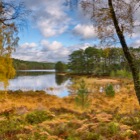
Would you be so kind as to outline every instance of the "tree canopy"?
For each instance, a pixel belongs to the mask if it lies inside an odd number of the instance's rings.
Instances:
[[[1,0],[0,3],[0,23],[4,24],[2,25],[10,26],[14,23],[16,26],[16,27],[22,24],[23,26],[23,22],[25,22],[27,17],[29,14],[30,10],[27,10],[27,9],[24,4],[23,2],[17,2],[16,0],[12,1],[7,1]]]
[[[82,50],[80,49],[73,52],[69,55],[69,62],[68,66],[72,73],[73,72],[79,74],[85,74],[102,75],[111,75],[112,72],[116,73],[119,70],[125,70],[129,72],[130,72],[130,69],[128,67],[128,63],[127,63],[121,48],[114,48],[116,47],[108,48],[100,48],[93,46],[94,47],[89,47],[84,50]],[[140,53],[140,49],[132,49],[132,48],[130,49],[134,52],[132,53]]]
[[[59,73],[67,71],[66,70],[66,64],[62,63],[64,62],[59,61],[55,64],[55,68],[56,72],[60,72]]]
[[[24,22],[25,16],[28,12],[24,6],[24,4],[22,3],[18,3],[15,1],[10,1],[6,2],[2,0],[0,2],[0,81],[3,81],[5,86],[6,87],[8,83],[8,79],[11,78],[13,78],[15,74],[15,69],[14,71],[13,63],[11,57],[12,51],[14,50],[15,46],[17,46],[19,38],[17,34],[18,32],[19,25]]]

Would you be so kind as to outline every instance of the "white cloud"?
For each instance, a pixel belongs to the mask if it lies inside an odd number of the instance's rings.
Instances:
[[[134,42],[130,44],[131,47],[136,48],[140,47],[140,38],[134,41]]]
[[[20,47],[25,48],[32,48],[37,47],[37,44],[33,42],[31,43],[26,43],[28,42],[25,43]]]
[[[36,23],[37,28],[39,29],[43,36],[47,38],[50,37],[62,34],[63,33],[66,31],[69,25],[70,19],[66,13],[65,12],[67,7],[65,6],[64,5],[65,0],[39,0],[41,1],[35,0],[25,0],[26,5],[30,8],[32,9],[34,18],[33,17],[33,22]]]
[[[12,57],[17,59],[26,60],[32,60],[30,61],[34,60],[34,55],[36,59],[37,57],[35,56],[38,56],[40,52],[39,51],[38,45],[35,43],[27,43],[27,42],[21,45],[22,46],[17,47],[15,52],[13,52]]]
[[[43,46],[43,50],[44,50],[54,51],[59,49],[63,46],[62,45],[60,42],[54,41],[51,43],[50,42],[46,40],[42,40],[41,42],[41,46]]]
[[[13,54],[12,57],[18,59],[30,61],[38,61],[55,62],[60,61],[67,62],[68,60],[68,56],[74,51],[80,49],[85,49],[89,46],[92,46],[88,43],[75,45],[67,47],[63,46],[64,45],[60,42],[56,41],[50,42],[47,40],[43,40],[39,43],[41,44],[31,43],[27,43],[27,42],[16,48],[16,50]]]
[[[68,49],[69,48],[67,48],[62,45],[63,44],[57,41],[50,42],[46,40],[42,40],[40,44],[41,44],[42,48],[42,52],[45,54],[42,59],[44,59],[50,61],[56,62],[57,61],[67,61],[68,56],[70,53]]]
[[[75,26],[73,31],[74,33],[74,34],[78,35],[83,39],[92,39],[96,37],[96,33],[95,30],[92,25],[87,25],[85,24],[81,25],[83,24],[79,24]]]

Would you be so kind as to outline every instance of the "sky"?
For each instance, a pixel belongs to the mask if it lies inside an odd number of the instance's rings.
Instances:
[[[95,31],[91,21],[89,17],[85,14],[80,6],[77,7],[76,10],[72,9],[67,5],[65,4],[66,0],[23,0],[27,8],[31,9],[32,13],[27,18],[27,25],[23,30],[19,31],[19,35],[20,39],[19,42],[19,46],[17,47],[15,52],[13,52],[12,57],[18,59],[30,61],[49,62],[55,62],[60,61],[67,62],[68,60],[68,56],[74,51],[80,49],[84,49],[90,46],[98,45],[99,41],[97,38],[97,34]],[[134,42],[131,42],[135,48],[136,47],[140,44],[140,39],[138,30],[136,30],[134,38]]]

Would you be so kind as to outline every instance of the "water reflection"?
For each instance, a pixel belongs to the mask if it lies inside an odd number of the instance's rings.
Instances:
[[[22,72],[18,73],[16,77],[13,79],[9,80],[9,86],[6,88],[9,90],[14,90],[12,91],[18,90],[27,91],[32,90],[36,91],[37,90],[42,90],[46,92],[47,93],[57,95],[61,97],[66,96],[69,94],[67,87],[70,83],[70,82],[69,78],[64,77],[66,76],[55,75],[55,73],[41,73],[33,72],[29,72],[25,71],[27,72]],[[0,90],[3,90],[3,86],[0,86]]]
[[[68,77],[63,75],[60,75],[56,74],[55,76],[55,80],[57,84],[58,85],[60,85],[66,82],[64,81],[67,81],[68,79]]]
[[[41,71],[37,70],[32,71],[34,70],[21,70],[16,72],[16,77],[21,76],[36,76],[50,74],[54,74],[54,71],[50,70],[52,71],[44,71],[46,70],[43,71],[39,70]]]

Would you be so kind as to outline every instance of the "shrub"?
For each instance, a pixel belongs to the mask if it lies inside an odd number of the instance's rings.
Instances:
[[[105,87],[105,91],[106,95],[110,97],[114,97],[115,95],[115,91],[112,84],[110,84]]]
[[[122,78],[132,78],[132,77],[131,73],[125,70],[117,70],[116,72],[116,76]]]
[[[4,121],[0,121],[0,140],[7,140],[5,138],[9,136],[7,135],[10,135],[12,139],[17,133],[19,133],[23,131],[23,129],[24,125],[22,121],[23,120],[16,119],[12,118],[14,119],[10,119],[9,121],[5,120]]]
[[[116,76],[114,71],[111,71],[110,75],[111,77],[115,77]]]
[[[109,133],[113,135],[114,135],[115,133],[116,135],[119,130],[119,124],[114,122],[110,122],[112,123],[109,123],[108,128]]]
[[[127,78],[130,78],[131,80],[132,76],[131,73],[129,71],[125,70],[118,70],[116,71],[111,71],[110,76],[113,77]]]
[[[26,119],[27,122],[31,124],[37,124],[42,122],[48,119],[51,119],[51,116],[45,111],[37,110],[31,113],[27,114]]]

